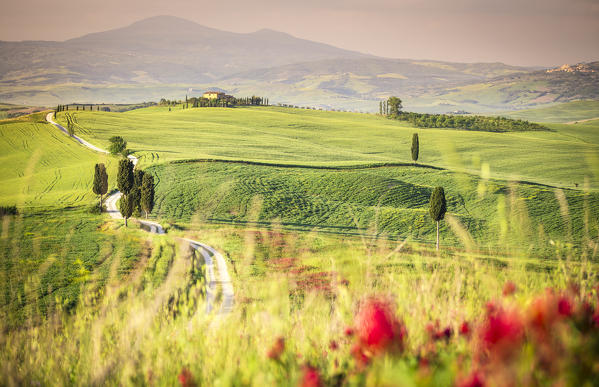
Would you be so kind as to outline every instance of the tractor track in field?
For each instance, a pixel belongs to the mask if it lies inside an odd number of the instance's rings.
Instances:
[[[206,312],[210,313],[214,311],[214,302],[216,298],[215,288],[220,283],[222,298],[222,302],[218,314],[226,314],[230,312],[234,303],[234,292],[231,280],[226,263],[222,255],[212,247],[197,241],[185,238],[176,238],[182,241],[188,243],[190,247],[196,250],[203,258],[206,266],[207,280],[206,290],[207,298]],[[58,129],[66,135],[71,137],[82,145],[97,152],[108,154],[109,152],[103,149],[99,148],[75,135],[71,136],[66,129],[53,120],[53,112],[46,114],[46,121]],[[114,219],[122,219],[122,216],[117,208],[116,204],[122,195],[120,191],[115,191],[106,198],[105,202],[108,214]],[[164,228],[158,223],[150,221],[138,219],[132,219],[140,224],[142,229],[155,234],[165,234]],[[138,161],[137,157],[130,155],[128,157],[136,167]],[[217,271],[215,275],[215,262]]]

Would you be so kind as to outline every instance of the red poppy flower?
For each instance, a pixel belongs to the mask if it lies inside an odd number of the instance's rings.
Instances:
[[[357,335],[360,343],[365,349],[374,354],[378,354],[387,351],[399,351],[403,350],[405,336],[407,335],[405,327],[401,321],[396,318],[392,311],[390,303],[376,298],[368,298],[362,305],[356,317],[356,323]]]
[[[338,344],[335,340],[331,340],[329,344],[329,349],[333,351],[338,349],[339,348]]]
[[[482,387],[485,385],[483,375],[478,371],[473,371],[465,378],[461,380],[458,380],[456,384],[457,387]]]
[[[351,353],[359,368],[362,368],[369,364],[370,360],[370,357],[366,352],[363,347],[359,344],[355,344],[351,349]]]
[[[523,337],[523,322],[516,310],[507,310],[500,308],[495,311],[488,314],[484,323],[480,329],[480,335],[483,349],[491,356],[503,358],[508,357],[513,354],[516,350],[520,348],[520,344]]]
[[[460,335],[467,336],[470,334],[470,326],[468,322],[466,321],[464,321],[460,326],[460,327],[459,331]]]
[[[573,307],[572,303],[568,297],[564,296],[562,296],[558,301],[558,311],[560,315],[565,317],[569,317],[572,315],[573,311]]]
[[[303,387],[319,387],[323,385],[320,375],[317,369],[308,365],[303,368],[303,375],[300,386]]]
[[[285,339],[282,337],[278,337],[275,341],[272,346],[267,353],[267,357],[274,360],[278,360],[283,353],[285,349]]]
[[[191,373],[187,368],[183,368],[178,376],[179,383],[180,383],[182,387],[194,387],[196,386],[195,382]]]
[[[511,281],[509,281],[505,283],[503,289],[503,295],[505,296],[509,296],[515,293],[516,291],[516,285]]]

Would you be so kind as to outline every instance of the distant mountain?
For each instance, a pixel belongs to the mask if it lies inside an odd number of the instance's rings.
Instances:
[[[24,42],[0,42],[0,84],[19,83],[43,85],[57,83],[186,83],[190,84],[210,81],[233,73],[254,69],[328,58],[359,58],[365,55],[324,44],[296,38],[287,34],[270,30],[262,30],[247,34],[228,32],[205,27],[193,22],[170,16],[158,16],[134,23],[126,27],[108,31],[90,34],[63,42],[28,41]]]
[[[101,102],[128,103],[169,98],[183,98],[190,86],[197,92],[209,87],[244,96],[255,94],[268,96],[271,102],[313,107],[374,111],[378,108],[378,101],[391,95],[401,96],[407,109],[426,112],[444,112],[458,110],[485,112],[533,107],[537,105],[581,99],[599,99],[599,91],[596,68],[597,64],[566,66],[553,70],[511,66],[500,63],[457,63],[423,60],[381,58],[338,48],[326,44],[300,39],[274,30],[262,30],[251,33],[234,33],[206,27],[184,19],[168,16],[158,16],[134,23],[126,27],[87,35],[62,42],[36,41],[0,42],[0,101],[31,105],[52,105],[77,101],[84,103]]]

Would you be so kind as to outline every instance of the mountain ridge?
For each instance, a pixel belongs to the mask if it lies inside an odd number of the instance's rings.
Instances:
[[[526,108],[538,103],[562,102],[576,98],[595,98],[594,87],[599,87],[593,77],[588,87],[577,87],[573,73],[547,73],[544,68],[513,66],[499,62],[487,63],[465,63],[418,59],[384,58],[335,47],[327,44],[298,38],[286,33],[266,28],[247,33],[230,32],[208,27],[179,17],[162,15],[140,20],[123,27],[88,34],[61,42],[45,41],[0,42],[0,100],[17,103],[50,105],[75,101],[128,103],[163,98],[181,98],[175,91],[190,88],[216,87],[238,95],[267,94],[273,102],[326,108],[375,110],[379,100],[392,95],[401,95],[406,107],[421,111],[441,112],[456,110],[480,112]],[[521,83],[523,87],[509,86],[509,82]]]

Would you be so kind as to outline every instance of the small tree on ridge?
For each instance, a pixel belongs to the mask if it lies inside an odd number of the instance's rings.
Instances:
[[[419,154],[419,138],[417,133],[414,133],[412,137],[411,155],[413,160],[414,164],[416,164]]]
[[[436,239],[436,246],[437,252],[439,249],[439,222],[443,219],[446,212],[446,201],[444,193],[444,189],[441,187],[436,187],[433,191],[430,198],[430,204],[429,213],[431,217],[436,223],[437,228]]]

